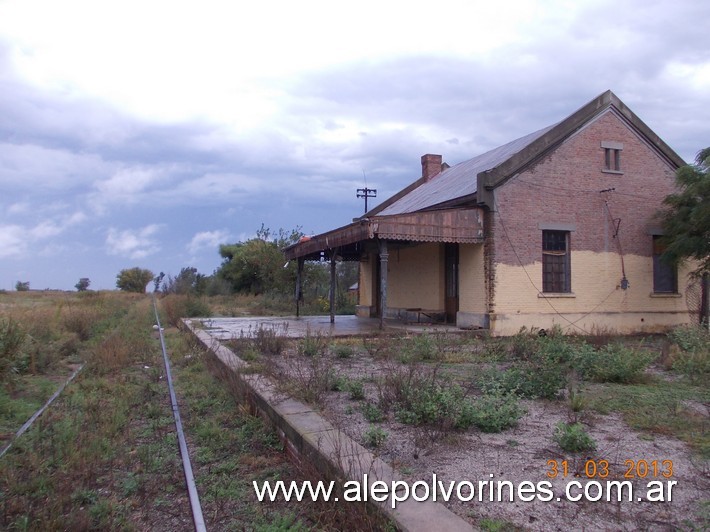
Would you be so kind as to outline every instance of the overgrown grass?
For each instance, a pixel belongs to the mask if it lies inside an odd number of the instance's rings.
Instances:
[[[144,434],[143,416],[153,403],[146,400],[146,386],[152,384],[144,366],[153,367],[156,351],[149,338],[148,300],[117,296],[117,301],[108,302],[102,297],[80,299],[66,315],[58,305],[58,328],[70,327],[81,343],[81,353],[87,363],[84,371],[59,399],[13,447],[5,457],[0,482],[2,497],[0,524],[6,528],[57,529],[102,529],[133,528],[135,513],[132,503],[116,490],[123,479],[115,480],[117,471],[131,471],[147,467],[140,457],[149,457],[152,463],[160,456],[176,457],[176,444],[170,439],[168,449],[158,453],[158,446],[165,440],[166,428]],[[161,478],[159,484],[179,486],[178,462],[169,466],[165,472],[170,481]],[[91,310],[96,312],[90,328],[79,330],[77,315],[88,315]],[[109,331],[106,336],[95,335],[94,331]],[[144,445],[152,446],[151,452],[143,452]],[[61,335],[61,331],[52,331],[47,336]],[[149,504],[146,511],[155,509]],[[140,359],[141,365],[132,364]]]
[[[590,408],[600,413],[620,412],[631,428],[651,434],[662,434],[676,437],[686,442],[705,460],[710,459],[710,426],[704,405],[710,403],[710,391],[706,385],[700,386],[678,381],[672,382],[660,379],[644,384],[623,385],[619,384],[600,384],[587,387],[587,392]]]
[[[26,434],[17,440],[0,464],[0,530],[184,530],[192,527],[191,517],[157,337],[153,332],[152,306],[148,297],[120,294],[84,296],[56,294],[51,302],[30,293],[31,301],[22,300],[15,311],[4,305],[2,317],[40,315],[52,318],[44,329],[34,328],[35,336],[51,343],[70,334],[77,345],[65,361],[56,350],[57,363],[86,361],[84,370]],[[297,479],[300,473],[284,458],[279,441],[257,420],[240,413],[227,387],[215,382],[193,345],[173,330],[166,330],[177,360],[174,365],[185,426],[198,472],[198,487],[206,508],[205,515],[210,529],[269,529],[286,523],[299,530],[313,527],[323,519],[325,509],[284,503],[266,506],[256,502],[248,479],[274,478]],[[49,375],[19,373],[11,390],[3,383],[0,398],[0,431],[13,432],[53,392],[65,375],[60,372]],[[87,333],[74,320],[88,309],[96,314]]]
[[[593,346],[582,339],[566,337],[558,334],[539,336],[536,332],[524,329],[505,343],[494,343],[499,351],[506,351],[513,363],[501,372],[500,367],[494,367],[480,376],[478,380],[480,385],[484,387],[494,385],[507,392],[514,393],[522,397],[534,399],[553,399],[561,396],[570,379],[577,378],[595,382],[638,383],[647,378],[645,372],[658,355],[641,346],[629,347],[619,342]]]
[[[706,327],[696,326],[677,327],[668,335],[670,340],[680,349],[673,354],[671,363],[673,368],[692,382],[701,383],[710,381],[710,332]]]
[[[282,446],[275,434],[258,419],[242,413],[226,385],[215,382],[215,376],[222,379],[219,365],[203,352],[183,346],[173,348],[176,390],[179,396],[187,398],[181,412],[186,432],[191,435],[192,446],[195,457],[193,464],[205,515],[209,515],[212,527],[236,529],[267,527],[282,522],[287,516],[286,507],[277,505],[262,507],[255,500],[251,481],[280,478],[296,478],[296,469],[286,459]],[[305,508],[290,517],[291,526],[298,526],[309,520]],[[173,337],[170,344],[178,346],[184,341],[182,337]]]

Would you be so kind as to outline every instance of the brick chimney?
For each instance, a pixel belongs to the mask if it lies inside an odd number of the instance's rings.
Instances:
[[[429,181],[437,175],[442,172],[442,155],[426,154],[421,157],[422,171],[422,177]]]

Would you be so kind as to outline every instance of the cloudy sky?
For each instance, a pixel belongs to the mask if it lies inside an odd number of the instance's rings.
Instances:
[[[699,0],[525,0],[498,2],[471,0],[408,1],[136,0],[0,0],[0,289],[13,289],[18,280],[30,282],[32,288],[72,289],[81,276],[91,278],[91,288],[112,289],[120,269],[137,266],[174,275],[187,265],[209,274],[219,265],[218,244],[246,240],[262,225],[317,233],[343,225],[364,211],[355,189],[366,185],[378,189],[379,202],[421,175],[420,155],[439,152],[451,165],[562,119],[609,88],[687,161],[710,142],[710,2]]]

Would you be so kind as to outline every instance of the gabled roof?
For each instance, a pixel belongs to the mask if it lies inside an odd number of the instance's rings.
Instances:
[[[606,91],[561,121],[446,169],[429,180],[422,177],[348,225],[304,240],[285,249],[284,253],[288,259],[318,260],[325,249],[356,260],[362,251],[362,244],[375,238],[423,242],[445,242],[474,243],[483,241],[483,227],[482,206],[492,206],[494,189],[539,160],[575,133],[605,112],[613,112],[641,137],[671,167],[675,169],[686,164],[674,151],[610,91]]]
[[[488,203],[492,190],[544,156],[596,117],[611,109],[650,144],[671,167],[678,168],[686,163],[612,92],[606,91],[561,121],[446,169],[428,181],[422,178],[367,213],[363,217],[399,215],[438,208],[457,206],[475,198],[477,203]]]
[[[460,198],[475,194],[477,189],[477,175],[481,172],[492,169],[510,158],[553,127],[549,126],[536,132],[532,133],[444,170],[432,179],[423,183],[412,191],[384,208],[371,211],[368,216],[376,214],[382,216],[410,213],[430,208]]]

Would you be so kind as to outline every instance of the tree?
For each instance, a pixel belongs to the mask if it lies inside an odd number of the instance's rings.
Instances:
[[[28,281],[24,282],[20,281],[17,281],[15,287],[16,291],[29,291],[30,289],[30,282]]]
[[[191,294],[203,294],[207,287],[207,278],[205,275],[198,273],[197,269],[193,267],[183,267],[178,275],[175,277],[168,275],[167,281],[163,282],[163,292],[186,295]]]
[[[75,286],[76,290],[81,292],[82,291],[86,291],[88,288],[90,284],[90,279],[88,278],[81,278]]]
[[[135,268],[121,270],[117,276],[116,286],[123,291],[141,293],[145,293],[147,284],[153,280],[154,274],[150,270],[133,267]]]
[[[161,271],[158,276],[157,276],[153,279],[154,287],[154,292],[158,292],[159,289],[162,281],[165,276],[165,273]]]
[[[665,209],[661,214],[664,232],[663,241],[666,247],[662,259],[674,265],[689,259],[697,261],[699,265],[692,274],[697,277],[710,273],[710,146],[700,151],[696,157],[696,164],[683,166],[676,173],[676,183],[679,191],[664,198]]]
[[[219,252],[224,261],[217,271],[218,275],[229,282],[235,291],[259,294],[266,292],[278,291],[287,292],[293,289],[295,276],[295,264],[290,264],[284,269],[284,258],[281,249],[298,241],[303,235],[298,228],[289,232],[282,230],[273,238],[271,231],[262,224],[255,237],[245,242],[220,245]]]

